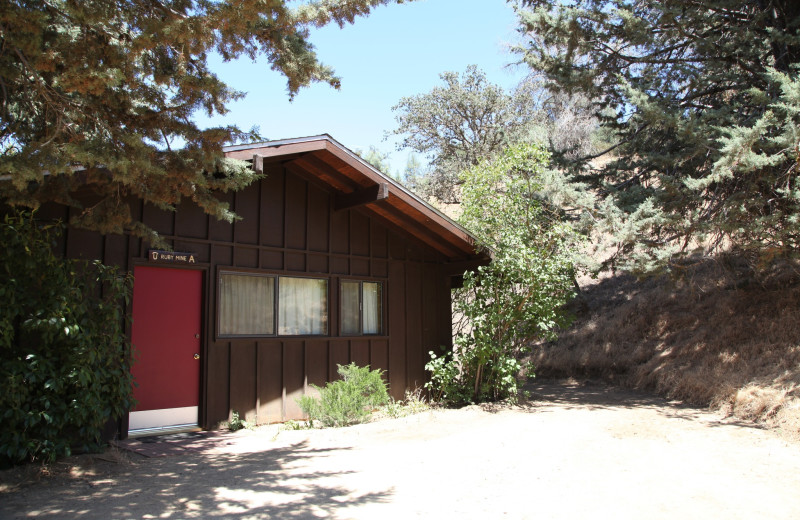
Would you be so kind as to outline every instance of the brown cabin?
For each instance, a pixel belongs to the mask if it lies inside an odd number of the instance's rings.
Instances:
[[[384,370],[393,397],[402,398],[406,390],[420,387],[427,381],[424,369],[430,349],[451,344],[450,290],[465,270],[489,262],[468,232],[327,135],[226,147],[226,156],[252,161],[255,169],[265,172],[265,178],[238,193],[220,194],[242,219],[232,225],[208,216],[189,203],[171,213],[140,203],[137,218],[157,231],[173,247],[171,252],[153,250],[140,238],[67,229],[63,244],[65,256],[96,259],[134,271],[131,338],[137,353],[133,372],[138,384],[134,394],[140,403],[119,425],[119,434],[167,431],[190,426],[213,428],[236,411],[249,422],[265,423],[302,418],[296,399],[308,391],[310,384],[322,385],[337,378],[336,364],[354,363]]]

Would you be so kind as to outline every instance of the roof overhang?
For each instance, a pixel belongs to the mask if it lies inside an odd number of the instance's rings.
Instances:
[[[413,236],[445,256],[452,265],[462,269],[458,274],[490,261],[489,254],[477,246],[476,238],[461,226],[426,202],[393,179],[385,175],[328,135],[315,136],[223,147],[226,157],[244,160],[252,160],[255,171],[263,171],[264,164],[280,162],[290,171],[323,184],[335,193],[334,211],[358,206],[363,211]]]

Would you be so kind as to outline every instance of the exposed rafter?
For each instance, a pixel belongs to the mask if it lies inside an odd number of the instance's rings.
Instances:
[[[369,187],[347,194],[340,194],[335,197],[334,206],[334,211],[339,211],[341,210],[369,204],[386,199],[389,195],[389,187],[387,183],[380,183],[373,186]]]
[[[333,193],[333,211],[355,209],[374,214],[396,229],[401,230],[426,244],[442,254],[452,262],[467,262],[471,265],[489,261],[489,255],[478,248],[474,237],[462,227],[399,183],[385,175],[328,135],[317,136],[242,145],[226,146],[224,150],[227,157],[248,160],[252,159],[255,171],[263,171],[267,163],[282,162],[286,168],[323,187],[327,187]],[[461,265],[454,266],[454,271],[460,270]]]

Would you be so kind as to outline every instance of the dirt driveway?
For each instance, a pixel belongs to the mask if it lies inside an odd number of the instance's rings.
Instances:
[[[215,436],[177,445],[166,456],[151,458],[111,451],[103,456],[82,457],[57,464],[52,475],[19,485],[20,471],[0,473],[0,518],[265,518],[308,519],[447,518],[467,519],[508,518],[674,518],[779,519],[800,518],[800,447],[761,429],[721,420],[716,416],[646,395],[598,385],[539,381],[527,387],[533,393],[530,405],[517,408],[442,410],[338,430],[280,431],[275,427]]]

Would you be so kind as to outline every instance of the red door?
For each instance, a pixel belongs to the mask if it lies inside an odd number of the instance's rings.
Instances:
[[[141,266],[134,269],[132,341],[136,358],[131,372],[138,386],[134,387],[134,396],[138,403],[130,415],[130,430],[135,430],[197,424],[200,386],[201,321],[202,271]]]

